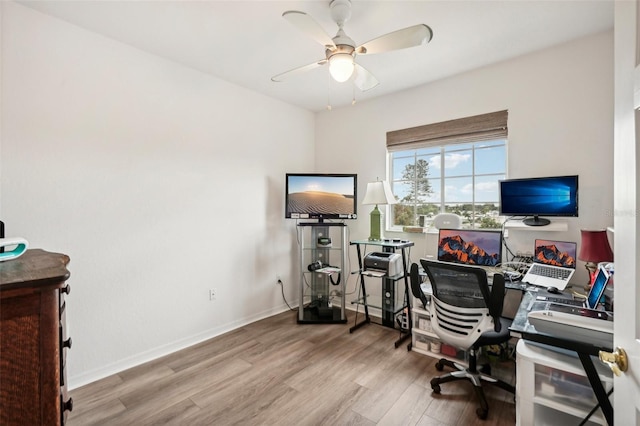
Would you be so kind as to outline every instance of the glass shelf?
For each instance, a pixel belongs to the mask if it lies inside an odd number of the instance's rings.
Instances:
[[[383,301],[382,295],[367,295],[366,300],[366,305],[371,308],[379,309],[383,311],[395,314],[401,312],[406,306],[406,305],[402,297],[394,303],[391,301]],[[364,300],[364,296],[359,298],[351,301],[351,304],[365,305]],[[399,296],[403,296],[402,292]]]
[[[406,276],[403,272],[396,275],[390,276],[386,275],[384,272],[372,270],[366,270],[362,271],[358,270],[359,271],[352,271],[351,275],[360,274],[366,277],[375,278],[383,278],[388,279],[393,281],[397,281],[402,279]]]
[[[402,249],[410,247],[415,244],[411,241],[407,240],[393,239],[386,239],[384,240],[359,240],[351,241],[349,245],[359,245],[366,246],[368,245],[385,247],[395,249]]]

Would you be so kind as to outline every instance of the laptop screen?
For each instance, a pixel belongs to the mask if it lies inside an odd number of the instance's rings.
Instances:
[[[609,274],[604,268],[600,267],[598,270],[596,277],[587,298],[587,308],[594,309],[597,305],[600,300],[609,280]]]
[[[534,258],[534,262],[549,265],[576,269],[576,264],[577,244],[573,242],[567,242],[537,239],[535,241]]]

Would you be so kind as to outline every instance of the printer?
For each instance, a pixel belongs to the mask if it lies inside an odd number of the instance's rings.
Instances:
[[[394,276],[403,273],[403,268],[402,257],[399,253],[383,252],[371,252],[366,255],[364,259],[364,270],[371,270],[384,272],[389,276]]]
[[[534,326],[536,331],[565,339],[576,340],[607,348],[613,348],[613,314],[608,312],[552,303],[545,302],[545,309],[539,310],[534,308],[528,313],[527,317],[529,324]]]

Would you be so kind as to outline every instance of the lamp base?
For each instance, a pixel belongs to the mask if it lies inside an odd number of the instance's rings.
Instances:
[[[376,204],[374,208],[370,214],[370,232],[369,241],[380,241],[383,239],[382,226],[381,227],[382,221],[382,214]]]

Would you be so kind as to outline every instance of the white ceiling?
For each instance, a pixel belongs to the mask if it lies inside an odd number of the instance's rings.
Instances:
[[[285,10],[299,10],[308,13],[333,37],[338,28],[330,17],[329,0],[269,1],[262,0],[246,1],[189,0],[169,1],[25,0],[20,3],[87,29],[280,100],[314,111],[325,110],[329,101],[333,107],[350,104],[355,92],[357,102],[403,90],[574,39],[613,28],[613,0],[541,0],[535,1],[513,0],[374,1],[352,0],[352,17],[345,25],[345,32],[358,44],[395,30],[421,23],[429,25],[435,34],[428,45],[376,55],[358,56],[357,62],[367,68],[381,83],[373,89],[364,93],[354,88],[352,82],[336,83],[331,81],[325,66],[280,83],[272,82],[270,78],[277,74],[324,58],[324,48],[281,17]]]

